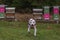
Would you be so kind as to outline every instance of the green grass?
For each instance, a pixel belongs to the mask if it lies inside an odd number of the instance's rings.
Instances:
[[[27,22],[12,22],[0,21],[0,40],[60,40],[60,24],[50,24],[46,23],[48,24],[41,23],[37,23],[37,36],[35,38],[33,34],[33,29],[31,29],[31,31],[30,35],[27,31]],[[49,25],[50,29],[48,27]]]

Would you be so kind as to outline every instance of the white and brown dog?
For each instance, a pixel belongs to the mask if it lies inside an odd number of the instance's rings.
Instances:
[[[30,29],[33,28],[34,30],[34,36],[36,36],[36,30],[37,32],[36,26],[36,22],[32,17],[30,20],[29,18],[28,25],[28,32],[30,32]]]

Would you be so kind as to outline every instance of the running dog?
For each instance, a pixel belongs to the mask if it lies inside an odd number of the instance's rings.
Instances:
[[[30,20],[29,18],[28,25],[28,32],[30,32],[30,29],[33,28],[34,30],[34,36],[36,36],[36,30],[37,32],[36,26],[36,22],[32,17]]]

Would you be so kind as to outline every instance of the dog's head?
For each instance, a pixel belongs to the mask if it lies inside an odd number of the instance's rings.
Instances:
[[[32,27],[33,26],[37,23],[36,22],[35,20],[31,18],[29,21],[29,23]]]

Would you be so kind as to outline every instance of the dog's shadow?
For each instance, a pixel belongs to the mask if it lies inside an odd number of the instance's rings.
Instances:
[[[30,32],[26,32],[28,33],[25,35],[29,37],[34,36],[34,34]]]
[[[33,40],[37,40],[38,39],[36,35],[35,37],[34,34],[30,32],[31,33],[27,33],[26,36],[31,39]]]

